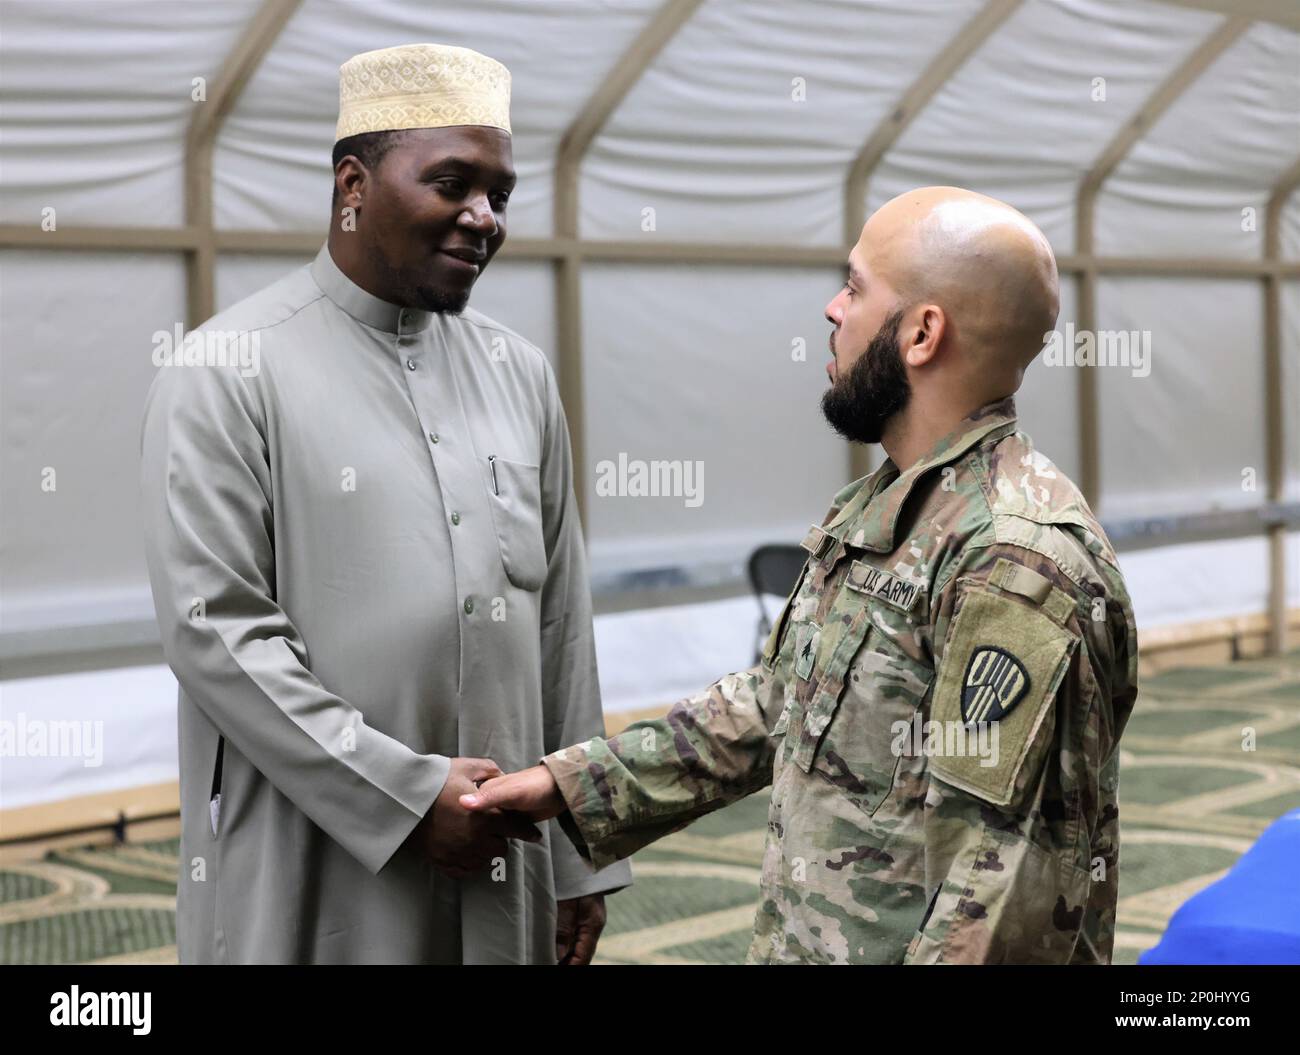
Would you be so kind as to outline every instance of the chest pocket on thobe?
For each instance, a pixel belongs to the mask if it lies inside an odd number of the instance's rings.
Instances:
[[[504,570],[509,581],[518,588],[529,591],[537,591],[545,581],[547,570],[541,504],[539,467],[512,461],[496,456],[488,460],[488,497]]]
[[[856,559],[851,565],[821,628],[807,687],[795,695],[807,703],[791,759],[805,772],[817,773],[870,816],[889,796],[903,754],[901,733],[922,706],[934,680],[934,670],[921,648],[921,622],[929,617],[922,588],[888,571]]]

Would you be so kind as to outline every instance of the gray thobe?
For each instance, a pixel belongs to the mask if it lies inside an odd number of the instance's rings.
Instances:
[[[455,316],[396,307],[367,293],[342,274],[324,247],[313,263],[219,314],[199,329],[210,335],[160,369],[149,392],[142,434],[142,490],[147,560],[166,659],[179,680],[181,836],[177,931],[181,962],[554,962],[555,901],[628,885],[626,863],[594,873],[552,821],[538,846],[512,841],[503,864],[460,882],[434,871],[410,833],[444,787],[451,755],[489,757],[507,772],[536,764],[544,754],[603,732],[583,542],[575,504],[568,434],[552,371],[539,349],[475,310]]]

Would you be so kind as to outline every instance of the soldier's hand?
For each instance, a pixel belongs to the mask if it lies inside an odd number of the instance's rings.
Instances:
[[[515,811],[534,821],[544,821],[558,816],[568,808],[548,768],[541,764],[518,772],[486,779],[477,790],[461,796],[460,803],[466,810],[478,812],[496,809]]]
[[[542,834],[523,817],[496,809],[471,812],[460,805],[457,799],[475,790],[478,783],[501,775],[501,769],[490,759],[451,758],[451,767],[445,786],[424,818],[416,828],[416,833],[435,868],[453,878],[464,878],[490,865],[494,858],[504,857],[507,851],[506,838],[518,838],[530,842],[541,842]]]

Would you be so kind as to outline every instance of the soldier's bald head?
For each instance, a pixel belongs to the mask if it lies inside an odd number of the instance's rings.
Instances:
[[[904,193],[886,203],[870,217],[855,248],[870,271],[896,291],[903,307],[933,302],[946,315],[946,339],[960,354],[954,368],[970,374],[991,397],[1018,389],[1025,368],[1043,347],[1046,333],[1054,328],[1059,307],[1059,283],[1054,255],[1042,231],[1015,208],[990,197],[956,187],[927,187]]]

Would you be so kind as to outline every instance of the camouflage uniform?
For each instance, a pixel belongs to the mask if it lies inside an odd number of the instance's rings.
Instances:
[[[597,866],[607,865],[715,809],[771,784],[771,807],[750,962],[988,962],[1109,963],[1112,952],[1118,884],[1118,741],[1136,700],[1136,633],[1127,592],[1111,546],[1076,487],[1017,430],[1011,397],[977,410],[917,464],[900,474],[892,462],[840,492],[824,522],[802,542],[810,556],[757,665],[676,704],[664,719],[635,723],[618,736],[564,749],[545,759],[570,809],[561,822],[581,853]],[[983,734],[986,758],[969,752]]]

